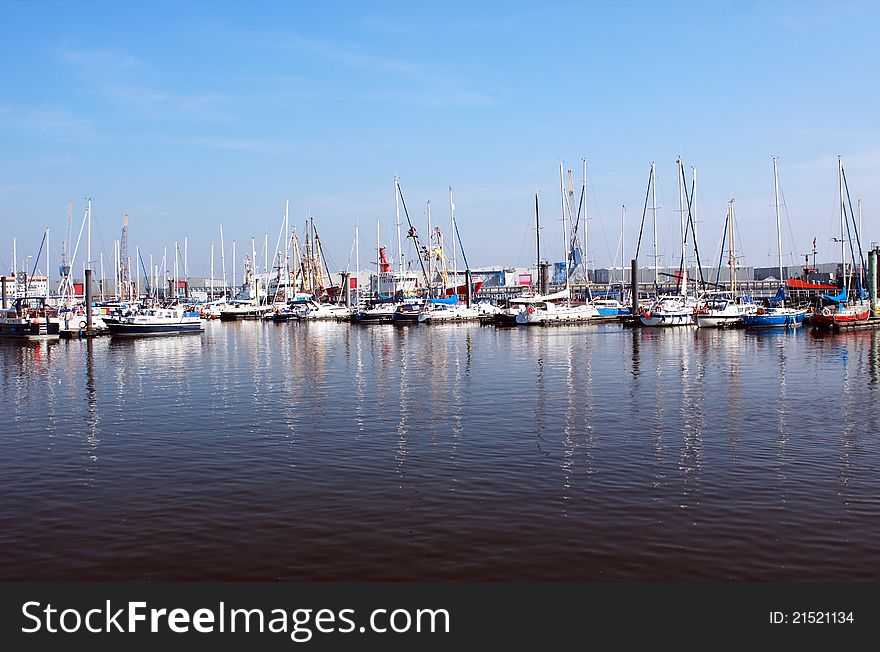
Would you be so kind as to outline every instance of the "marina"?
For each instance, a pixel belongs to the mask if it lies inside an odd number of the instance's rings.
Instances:
[[[0,463],[0,541],[5,549],[0,574],[5,579],[196,579],[210,574],[221,579],[421,579],[696,580],[877,580],[880,446],[874,434],[880,427],[880,332],[791,330],[626,329],[618,324],[500,329],[464,323],[448,328],[352,327],[346,323],[314,321],[288,327],[266,322],[207,322],[202,336],[170,338],[101,338],[30,344],[0,343],[0,384],[3,388],[4,456]]]

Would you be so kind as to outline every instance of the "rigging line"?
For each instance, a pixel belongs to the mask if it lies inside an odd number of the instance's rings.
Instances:
[[[780,193],[782,204],[783,213],[784,213],[790,239],[789,243],[791,250],[788,254],[792,263],[794,263],[794,256],[795,240],[789,215],[787,209],[787,203],[785,199],[784,190],[780,181]],[[777,175],[778,177],[778,170]]]
[[[859,252],[860,274],[860,282],[865,269],[865,262],[862,253],[862,247],[860,241],[860,235],[856,223],[856,216],[853,210],[852,204],[844,168],[841,164],[841,169],[843,177],[844,186],[850,211],[850,217],[853,222],[853,229],[856,235],[856,244]],[[850,245],[851,253],[853,256],[853,263],[855,263],[855,257],[853,252],[852,254],[852,239],[850,239]]]
[[[596,191],[594,185],[588,185],[588,189],[592,191],[588,193],[588,196],[593,198],[594,206],[596,210],[594,214],[596,216],[594,219],[598,220],[599,228],[602,234],[602,239],[605,245],[607,257],[607,260],[612,261],[612,255],[610,250],[610,246],[604,226],[604,221],[602,217],[601,210]],[[588,178],[588,184],[590,184],[590,180]]]
[[[696,262],[699,272],[701,288],[705,289],[706,282],[703,275],[703,271],[699,255],[695,225],[692,210],[692,205],[694,200],[695,190],[695,180],[693,180],[690,196],[686,193],[688,208],[688,223],[691,228],[691,232],[694,237],[694,249]],[[682,260],[684,260],[684,250],[682,253]],[[687,235],[687,224],[685,231]],[[683,165],[682,167],[682,175],[683,173]]]
[[[719,261],[716,272],[715,284],[718,285],[720,282],[720,275],[724,252],[724,246],[725,246],[730,216],[730,210],[728,206],[728,210],[726,214],[719,253]],[[734,275],[735,273],[735,267],[734,269]]]
[[[33,270],[28,278],[28,280],[25,289],[25,295],[28,295],[32,280],[34,275],[42,253],[45,243],[47,232],[48,231],[44,231],[43,237],[41,243],[37,256],[36,256]]]
[[[640,245],[642,240],[643,230],[646,218],[647,208],[648,202],[653,181],[652,176],[649,172],[649,178],[647,186],[645,199],[639,232],[639,236],[635,253],[635,258],[638,259],[640,250]]]
[[[410,228],[408,235],[413,241],[424,277],[426,282],[426,286],[430,287],[430,281],[425,267],[424,262],[418,252],[420,248],[417,231],[412,224],[405,202],[400,185],[398,180],[396,185],[398,194],[400,197],[408,224]]]

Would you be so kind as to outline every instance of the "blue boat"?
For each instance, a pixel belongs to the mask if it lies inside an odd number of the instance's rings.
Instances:
[[[771,308],[759,308],[756,313],[743,315],[742,322],[748,328],[791,328],[801,326],[807,313],[807,308],[792,308],[784,306],[785,296],[785,289],[780,287],[775,296],[770,300]]]

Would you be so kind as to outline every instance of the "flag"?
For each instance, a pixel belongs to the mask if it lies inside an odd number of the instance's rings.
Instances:
[[[816,244],[816,237],[814,237],[812,242],[812,246],[815,250]]]

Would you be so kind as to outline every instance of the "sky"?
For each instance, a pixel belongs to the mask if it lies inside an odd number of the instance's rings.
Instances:
[[[72,201],[74,241],[89,197],[93,203],[93,259],[109,261],[125,214],[129,216],[129,248],[160,259],[162,248],[187,239],[190,275],[207,274],[212,242],[219,276],[221,223],[229,269],[233,239],[239,259],[255,241],[260,260],[266,233],[273,252],[286,201],[290,200],[290,222],[300,230],[311,214],[333,269],[354,269],[354,227],[360,227],[360,266],[374,262],[377,218],[383,246],[396,253],[393,177],[398,176],[410,215],[420,234],[425,234],[427,201],[441,230],[449,231],[449,189],[454,187],[456,216],[470,265],[530,266],[534,259],[534,195],[539,193],[542,247],[549,258],[563,259],[559,165],[572,170],[579,195],[583,158],[588,162],[589,257],[594,268],[620,261],[621,214],[625,205],[623,260],[634,257],[651,162],[657,163],[658,245],[662,264],[678,264],[677,156],[697,171],[696,214],[700,250],[707,259],[717,257],[728,199],[735,198],[740,265],[774,265],[777,259],[772,160],[778,157],[783,200],[783,248],[787,265],[799,263],[816,237],[819,262],[840,258],[837,157],[842,157],[853,202],[863,199],[863,243],[879,240],[877,176],[880,152],[877,123],[880,4],[845,2],[606,2],[546,3],[402,2],[361,3],[0,1],[0,272],[12,266],[12,238],[16,238],[19,260],[37,253],[45,227],[50,229],[51,272],[55,274],[66,229],[68,201]],[[639,262],[650,265],[650,211]]]

